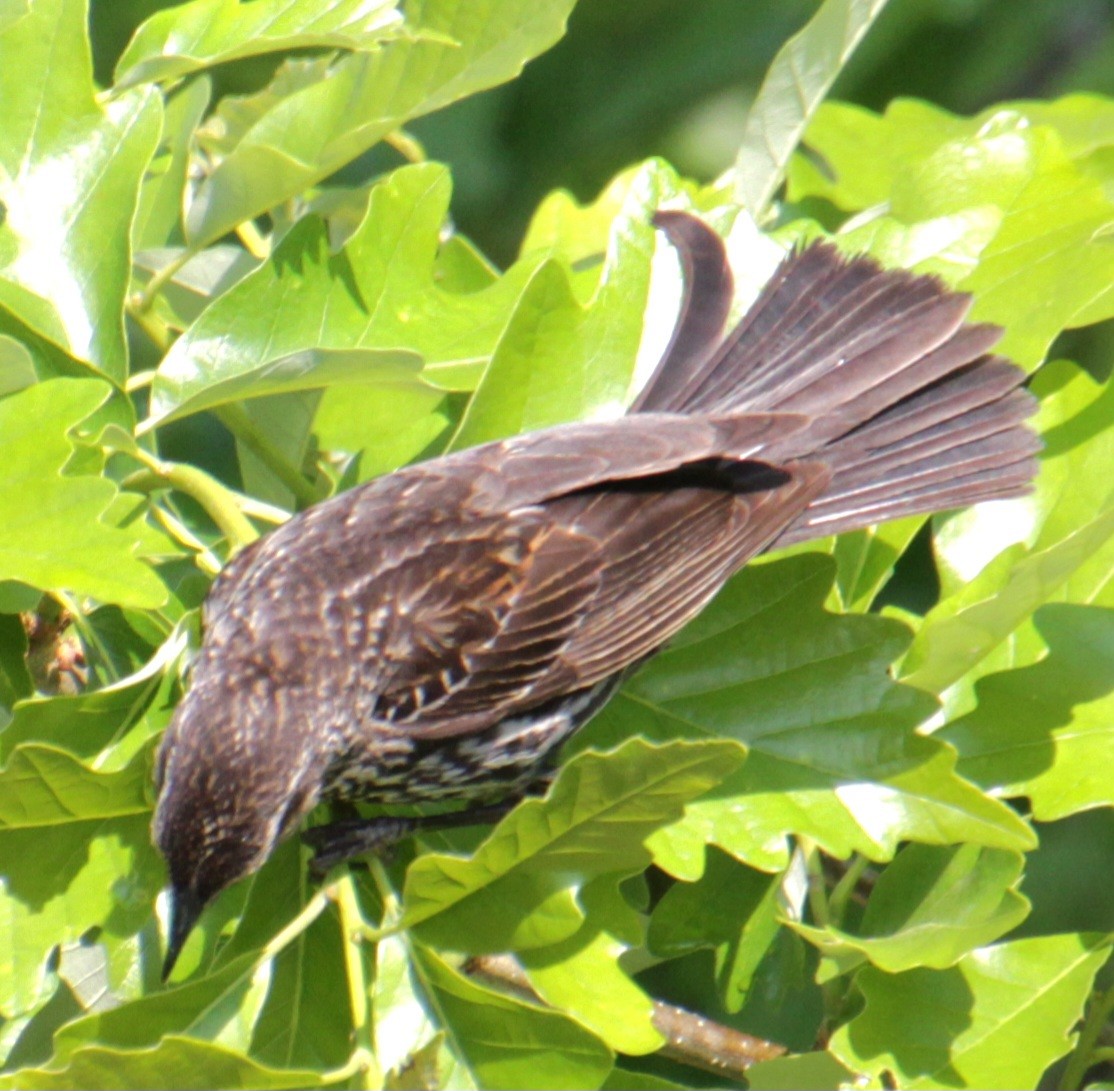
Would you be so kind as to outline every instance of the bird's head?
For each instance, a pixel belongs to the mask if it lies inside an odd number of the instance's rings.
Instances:
[[[267,686],[265,679],[198,678],[177,709],[157,757],[156,777],[159,793],[152,826],[153,839],[168,864],[170,911],[168,948],[162,976],[165,980],[205,906],[226,887],[259,869],[281,841],[295,829],[320,796],[321,766],[307,733],[289,730],[290,694]]]

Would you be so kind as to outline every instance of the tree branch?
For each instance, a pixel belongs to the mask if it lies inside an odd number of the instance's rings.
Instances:
[[[744,1033],[679,1007],[654,1000],[653,1026],[668,1040],[659,1052],[662,1056],[721,1076],[744,1077],[747,1070],[755,1063],[772,1060],[785,1054],[786,1047]],[[465,973],[503,987],[526,999],[538,1001],[538,997],[518,963],[509,955],[472,957],[465,965]]]

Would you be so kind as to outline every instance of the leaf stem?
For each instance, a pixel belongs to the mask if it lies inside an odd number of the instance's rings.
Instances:
[[[192,466],[162,461],[142,451],[135,451],[132,456],[143,462],[148,469],[129,475],[120,486],[131,491],[149,492],[159,488],[174,488],[188,495],[200,504],[225,537],[234,552],[255,541],[259,535],[255,528],[240,510],[235,494],[204,472]]]
[[[153,383],[156,373],[156,369],[148,369],[133,374],[129,376],[125,383],[125,392],[131,393],[149,386]]]
[[[152,504],[151,509],[155,518],[172,538],[196,553],[194,560],[198,567],[211,577],[215,577],[220,571],[222,567],[218,557],[165,505]]]
[[[1083,1025],[1059,1085],[1066,1091],[1079,1091],[1089,1069],[1106,1059],[1107,1049],[1096,1049],[1108,1019],[1114,1012],[1114,986],[1104,993],[1097,991],[1092,994]],[[1114,1057],[1114,1049],[1110,1053]]]
[[[842,876],[834,887],[828,899],[828,910],[832,921],[838,926],[842,926],[845,916],[848,901],[855,890],[863,874],[866,870],[870,862],[866,857],[856,853]]]
[[[164,356],[174,342],[168,325],[148,307],[142,309],[137,302],[129,301],[126,309],[128,314],[155,345],[161,354]],[[125,387],[130,390],[136,387]]]
[[[352,877],[350,873],[332,887],[332,897],[339,911],[354,1036],[358,1054],[362,1055],[365,1062],[361,1069],[363,1089],[372,1089],[380,1084],[374,1052],[369,1001],[369,991],[363,956],[364,933],[366,922],[360,909]]]
[[[153,274],[143,289],[131,297],[129,310],[138,322],[140,318],[138,316],[147,314],[165,285],[175,276],[177,272],[195,256],[195,251],[187,247],[169,261],[160,269]]]
[[[247,251],[254,257],[261,261],[265,261],[270,256],[271,244],[269,239],[261,233],[252,220],[247,220],[237,225],[235,230],[237,235]]]
[[[214,408],[214,413],[229,430],[265,464],[294,496],[301,506],[311,505],[323,498],[320,492],[286,457],[240,405],[233,402]]]
[[[321,888],[310,898],[300,912],[263,947],[257,960],[259,965],[274,958],[309,927],[326,908],[331,900],[330,891]]]
[[[803,855],[807,874],[807,897],[814,923],[819,927],[826,927],[831,923],[832,915],[828,900],[822,859],[819,848],[811,839],[799,837],[798,841]]]
[[[400,128],[383,136],[383,142],[396,151],[411,163],[421,163],[427,161],[427,154],[424,146],[418,139],[405,130]]]

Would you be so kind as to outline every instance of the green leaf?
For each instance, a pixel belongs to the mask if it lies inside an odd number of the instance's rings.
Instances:
[[[566,939],[581,927],[585,916],[575,894],[595,876],[632,874],[645,868],[651,859],[642,841],[657,828],[678,818],[684,805],[720,782],[742,759],[742,749],[729,741],[675,742],[653,747],[640,739],[632,739],[610,754],[584,753],[565,765],[545,799],[527,799],[502,821],[470,858],[428,853],[414,862],[408,870],[404,891],[404,924],[425,941],[447,949],[481,953],[542,946]]]
[[[0,736],[0,745],[7,739],[10,728],[10,714],[16,703],[31,696],[33,687],[25,658],[28,646],[26,633],[20,618],[11,614],[0,614],[0,728],[4,729]],[[0,765],[4,761],[0,755]]]
[[[592,298],[581,306],[565,266],[550,262],[543,264],[525,291],[466,412],[451,446],[457,449],[570,420],[620,415],[629,398],[648,296],[655,237],[649,222],[653,210],[676,189],[675,177],[652,162],[631,181],[626,200],[611,226],[605,256]]]
[[[441,1033],[422,1000],[420,980],[411,962],[406,941],[397,935],[380,939],[376,945],[374,984],[371,991],[375,1054],[377,1062],[388,1083],[403,1072],[413,1057],[434,1043]]]
[[[313,423],[313,432],[322,450],[349,452],[359,458],[353,472],[355,481],[361,482],[395,470],[424,456],[438,454],[448,440],[461,412],[457,398],[425,385],[399,386],[333,383],[323,393]]]
[[[473,0],[463,7],[455,0],[423,0],[406,4],[407,26],[415,39],[387,42],[376,52],[348,54],[331,63],[327,78],[318,79],[282,98],[248,130],[199,187],[187,217],[187,235],[197,249],[241,223],[305,190],[364,152],[383,137],[408,122],[518,74],[525,62],[559,40],[574,0],[537,0],[524,7],[519,0]]]
[[[736,195],[756,221],[760,221],[809,122],[864,35],[885,6],[886,0],[825,0],[803,29],[787,41],[777,54],[748,113],[743,138],[735,165]]]
[[[821,104],[808,126],[805,142],[808,151],[792,158],[787,174],[787,200],[796,203],[810,197],[820,197],[846,211],[858,211],[882,205],[888,200],[898,177],[912,165],[923,161],[945,142],[959,138],[976,126],[929,103],[914,99],[898,98],[889,103],[883,115],[856,105],[832,100]]]
[[[1048,649],[1046,657],[1033,665],[988,675],[976,683],[977,708],[947,725],[937,734],[959,750],[961,772],[998,796],[1029,796],[1035,818],[1048,822],[1089,808],[1114,805],[1114,790],[1109,773],[1114,764],[1114,609],[1061,603],[1042,608],[1034,617],[1035,626]]]
[[[85,759],[99,758],[97,768],[112,767],[109,758],[115,755],[111,748],[139,722],[165,682],[165,673],[183,651],[183,639],[176,636],[166,642],[152,658],[137,671],[103,688],[78,694],[49,697],[27,694],[12,709],[12,719],[0,735],[0,764],[4,763],[18,745],[29,742],[39,742],[65,749],[75,756]],[[142,731],[129,741],[133,750],[150,738],[150,731]]]
[[[757,967],[768,950],[778,929],[778,896],[782,878],[749,868],[719,850],[708,848],[705,872],[695,883],[676,882],[653,909],[647,940],[652,953],[664,958],[677,958],[705,947],[714,947],[716,983],[726,1011],[737,1012],[743,1003]]]
[[[55,1036],[55,1063],[72,1057],[84,1048],[100,1045],[122,1050],[147,1049],[157,1046],[161,1038],[168,1035],[192,1035],[207,1040],[220,1040],[231,1032],[234,1042],[221,1041],[223,1045],[241,1046],[251,1030],[245,1032],[244,1023],[250,1024],[265,989],[252,980],[256,957],[244,955],[210,975],[194,979],[184,984],[161,990],[101,1012],[95,1011],[61,1028]]]
[[[966,953],[1001,937],[1023,920],[1028,911],[1029,901],[1015,891],[1025,865],[1021,854],[971,844],[956,846],[913,845],[904,848],[882,873],[871,894],[856,934],[832,926],[822,928],[787,922],[834,963],[835,972],[845,973],[866,960],[891,974],[921,966],[942,970],[954,964]]]
[[[904,626],[876,616],[832,616],[822,606],[832,586],[835,566],[829,557],[803,555],[749,566],[575,738],[574,745],[607,745],[636,732],[650,739],[728,735],[748,745],[748,762],[706,798],[688,807],[685,819],[652,838],[656,862],[681,877],[692,877],[691,857],[709,840],[761,870],[782,870],[788,861],[787,834],[806,834],[836,857],[858,851],[874,859],[889,859],[903,839],[936,844],[964,841],[1010,849],[1031,847],[1033,833],[1012,811],[957,776],[953,749],[915,730],[935,712],[935,702],[923,692],[895,684],[887,670],[910,639]]]
[[[213,1087],[257,1089],[261,1091],[313,1088],[341,1085],[337,1078],[316,1071],[271,1068],[223,1046],[186,1037],[168,1036],[148,1049],[124,1050],[93,1044],[74,1051],[59,1065],[21,1070],[0,1076],[0,1088],[15,1091],[67,1091],[80,1087],[93,1087],[107,1091],[126,1091],[139,1087],[171,1087],[185,1091],[207,1091]]]
[[[343,1065],[350,1052],[353,1032],[348,1004],[337,1005],[337,997],[343,997],[348,986],[343,946],[348,939],[341,935],[339,915],[333,910],[323,913],[272,961],[267,995],[253,1026],[250,1051],[252,1058],[278,1066],[320,1069]],[[297,892],[295,910],[300,910],[309,896],[307,870],[296,840],[276,852],[265,883],[261,872],[253,886],[245,912],[245,918],[259,905],[262,909],[289,899],[289,892]]]
[[[901,680],[938,694],[961,679],[1058,592],[1069,579],[1111,541],[1114,531],[1114,506],[1088,522],[1062,540],[1046,548],[1029,551],[1019,544],[1004,551],[977,578],[929,611],[901,665]]]
[[[780,1058],[756,1064],[747,1071],[747,1083],[749,1091],[832,1091],[851,1086],[864,1086],[853,1079],[855,1074],[842,1064],[829,1052],[810,1052]]]
[[[161,137],[154,156],[143,177],[132,235],[135,250],[145,250],[170,245],[180,245],[184,242],[182,218],[192,142],[196,130],[210,102],[212,88],[208,78],[200,78],[189,82],[167,101]]]
[[[1108,942],[1078,935],[1062,935],[1014,941],[973,951],[948,970],[916,969],[892,976],[868,966],[856,978],[866,1003],[865,1011],[835,1033],[830,1048],[850,1069],[877,1074],[886,1070],[902,1088],[1035,1087],[1044,1070],[1073,1046],[1069,1032],[1080,1015],[1094,976],[1108,955]]]
[[[925,522],[924,516],[914,516],[839,535],[834,539],[832,554],[838,564],[836,585],[843,608],[848,611],[867,610],[893,573],[895,565]],[[815,549],[815,544],[810,542],[810,548]]]
[[[630,979],[620,966],[618,959],[627,949],[627,945],[593,922],[594,915],[590,912],[588,921],[579,931],[562,942],[521,952],[519,958],[532,986],[548,1005],[566,1013],[591,1030],[613,1049],[631,1055],[650,1053],[660,1048],[665,1040],[653,1025],[654,1005],[650,997]]]
[[[1058,137],[1048,129],[1030,128],[1026,117],[1006,115],[999,119],[1000,131],[984,137],[975,156],[968,145],[942,148],[925,167],[935,174],[930,183],[915,188],[909,199],[930,216],[992,200],[1001,210],[1001,219],[993,238],[980,254],[977,268],[957,286],[975,295],[971,318],[1001,323],[1007,330],[996,350],[1029,369],[1039,363],[1062,330],[1114,317],[1114,248],[1109,239],[1114,223],[1114,204],[1098,184],[1070,161]]]
[[[116,86],[122,89],[142,82],[175,80],[206,67],[261,54],[299,49],[367,50],[403,32],[403,25],[395,0],[340,0],[324,6],[319,0],[254,0],[249,4],[238,0],[196,0],[156,13],[140,26],[116,66]]]
[[[1114,485],[1104,471],[1114,460],[1114,431],[1107,425],[1114,420],[1114,383],[1098,384],[1088,373],[1069,361],[1057,360],[1044,365],[1029,385],[1041,402],[1033,422],[1044,443],[1040,469],[1031,493],[1023,498],[977,506],[951,515],[936,526],[933,544],[944,597],[952,595],[977,576],[1003,550],[1020,542],[1035,549],[1054,545],[1091,521],[1097,514],[1114,507]],[[1101,548],[1066,584],[1061,594],[1074,601],[1094,601],[1107,581],[1112,566]],[[1084,579],[1093,568],[1092,580]]]
[[[74,940],[92,926],[100,925],[104,942],[115,942],[136,932],[148,918],[163,875],[162,867],[149,838],[150,804],[147,797],[149,758],[144,751],[119,773],[96,772],[61,750],[40,744],[17,747],[0,773],[0,872],[3,876],[0,911],[5,926],[0,929],[0,1006],[12,1018],[30,1008],[40,1000],[45,954],[57,944]]]
[[[913,266],[951,252],[945,265],[927,263],[932,271],[945,272],[954,286],[974,294],[973,318],[1001,324],[1007,331],[998,349],[1025,367],[1034,368],[1063,329],[1097,322],[1114,315],[1114,248],[1108,242],[1114,219],[1114,202],[1097,179],[1075,160],[1058,131],[1043,123],[1040,109],[1031,117],[1025,103],[993,108],[974,118],[958,119],[926,104],[898,100],[882,118],[853,108],[831,104],[822,108],[806,136],[810,148],[823,163],[822,169],[798,159],[790,188],[791,200],[820,195],[847,209],[872,209],[845,238],[861,246],[873,238],[875,252]],[[1106,115],[1114,117],[1114,106],[1105,103]]]
[[[445,290],[435,280],[435,262],[451,189],[446,169],[432,164],[399,169],[372,189],[365,221],[340,252],[331,253],[324,222],[311,217],[297,223],[267,262],[210,305],[164,359],[155,378],[148,426],[232,400],[357,381],[387,388],[412,385],[424,358],[423,381],[471,384],[489,358],[531,273],[521,264],[483,292],[461,293]]]
[[[448,1035],[453,1049],[474,1075],[479,1086],[497,1091],[527,1087],[557,1091],[572,1087],[597,1088],[613,1065],[611,1052],[590,1033],[565,1016],[485,988],[454,971],[428,947],[415,946],[412,960],[433,1011]]]
[[[151,570],[134,555],[141,541],[137,534],[105,525],[102,516],[118,494],[114,484],[103,478],[86,475],[69,476],[60,472],[75,450],[67,432],[102,404],[108,391],[105,383],[56,378],[0,400],[0,432],[4,445],[4,487],[0,495],[0,521],[5,531],[0,547],[0,579],[14,579],[42,589],[64,589],[110,602],[150,608],[166,602],[166,589]]]
[[[601,1086],[601,1091],[685,1091],[686,1085],[649,1075],[643,1072],[632,1071],[622,1068],[617,1065],[612,1071]]]
[[[4,101],[5,121],[0,140],[0,289],[0,312],[6,309],[42,337],[118,383],[128,374],[122,310],[130,273],[129,233],[141,178],[158,138],[161,116],[160,97],[148,91],[135,91],[101,107],[94,96],[84,0],[41,0],[25,16],[0,29],[0,101]]]
[[[12,337],[0,334],[0,396],[20,391],[36,382],[38,377],[35,369],[33,356],[25,345]]]
[[[1079,813],[1058,822],[1036,824],[1040,847],[1026,855],[1026,864],[1021,891],[1032,903],[1030,914],[1015,932],[1013,938],[1069,932],[1106,931],[1114,919],[1114,886],[1107,881],[1110,846],[1114,844],[1114,808],[1100,808]]]
[[[261,263],[240,246],[216,244],[188,258],[163,285],[153,304],[154,311],[172,330],[181,331],[189,327],[213,300],[228,290]],[[182,260],[185,250],[180,246],[166,246],[142,251],[136,255],[133,270],[137,289],[145,287],[153,274],[160,272],[170,263]],[[174,228],[174,234],[180,234],[180,228]]]
[[[1077,602],[1114,606],[1114,535],[1095,535],[1093,524],[1114,509],[1114,492],[1106,470],[1114,456],[1114,432],[1107,426],[1114,412],[1114,384],[1099,385],[1072,363],[1057,361],[1042,368],[1030,385],[1042,399],[1036,422],[1045,444],[1040,471],[1030,496],[976,507],[941,520],[934,539],[943,599],[929,615],[913,649],[924,657],[925,678],[940,677],[947,716],[953,719],[975,706],[974,686],[980,678],[999,670],[1030,665],[1047,654],[1047,647],[1032,620],[1043,602]],[[1068,562],[1064,569],[1049,568],[1052,579],[1026,580],[1024,574],[1040,575],[1041,563],[1032,555],[1043,550]],[[969,661],[962,659],[948,637],[962,636],[970,621]],[[995,599],[1014,581],[1019,589],[999,603]]]

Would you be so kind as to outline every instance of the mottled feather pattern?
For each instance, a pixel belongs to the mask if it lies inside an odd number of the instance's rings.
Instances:
[[[566,424],[431,460],[358,487],[298,515],[234,559],[215,583],[204,610],[204,645],[160,753],[155,838],[169,863],[176,909],[168,966],[202,905],[229,882],[254,870],[318,800],[339,799],[385,804],[441,802],[463,805],[516,796],[545,779],[560,744],[604,703],[626,675],[671,639],[748,559],[765,549],[914,513],[939,510],[1024,491],[1035,472],[1036,439],[1023,423],[1034,407],[1018,368],[990,354],[999,330],[964,322],[971,301],[930,277],[882,269],[869,258],[843,256],[828,243],[807,247],[786,258],[738,326],[724,334],[733,285],[722,242],[694,216],[664,212],[656,220],[680,254],[685,279],[681,311],[669,348],[627,415],[617,420]],[[327,832],[313,837],[329,861],[360,849],[358,831],[348,822],[330,854]]]

